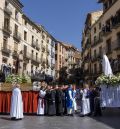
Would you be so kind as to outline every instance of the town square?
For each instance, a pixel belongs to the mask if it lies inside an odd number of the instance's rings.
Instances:
[[[59,129],[120,129],[120,0],[75,0],[77,1],[63,0],[59,1],[55,0],[38,0],[34,1],[26,0],[0,0],[0,129]]]

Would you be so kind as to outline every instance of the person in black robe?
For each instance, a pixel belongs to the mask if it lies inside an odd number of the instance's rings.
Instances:
[[[90,114],[91,116],[94,112],[94,101],[96,92],[95,94],[95,88],[91,88],[90,91],[89,97],[90,101],[90,112],[91,110]]]
[[[102,116],[102,112],[100,104],[100,90],[102,90],[98,87],[96,87],[95,92],[94,106],[94,116]]]
[[[55,100],[56,92],[51,85],[51,89],[46,92],[47,106],[47,114],[48,116],[52,116],[56,115],[56,109]]]
[[[67,115],[67,106],[66,102],[67,90],[68,86],[64,86],[63,84],[62,88],[63,94],[62,98],[63,108],[63,114],[66,115]]]
[[[46,90],[46,94],[44,99],[45,107],[45,115],[48,115],[48,104],[50,91],[50,86],[47,86]]]
[[[60,87],[56,86],[56,99],[55,97],[56,103],[56,115],[59,116],[63,116],[63,100],[62,102],[63,93]]]

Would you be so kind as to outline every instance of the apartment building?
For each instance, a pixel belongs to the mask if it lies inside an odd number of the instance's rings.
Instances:
[[[91,71],[92,73],[91,68],[92,61],[91,58],[91,51],[92,53],[91,46],[91,40],[93,36],[91,33],[91,29],[94,23],[95,24],[96,22],[102,14],[104,12],[102,11],[95,11],[97,12],[88,13],[88,14],[86,18],[85,25],[82,35],[82,53],[83,67],[82,65],[84,74],[85,77],[85,80],[91,80]]]
[[[103,12],[99,18],[92,24],[89,30],[90,30],[90,35],[91,35],[89,48],[91,49],[91,59],[90,57],[91,62],[87,63],[90,65],[90,70],[88,73],[90,74],[91,78],[94,81],[101,73],[102,75],[102,58],[103,54],[106,54],[108,57],[110,61],[112,68],[113,72],[116,73],[120,72],[120,0],[98,0],[98,3],[103,5]],[[83,38],[84,39],[88,36],[84,35]],[[83,52],[84,54],[84,50],[83,48]],[[88,58],[89,57],[85,58],[88,59]],[[84,62],[84,57],[83,60]]]
[[[52,35],[50,35],[42,25],[38,25],[35,23],[28,17],[22,12],[23,5],[22,4],[19,0],[1,0],[0,5],[0,19],[1,17],[0,24],[0,42],[1,40],[0,47],[0,66],[5,66],[10,69],[13,71],[17,72],[20,74],[24,73],[32,75],[31,74],[32,72],[39,71],[45,72],[48,75],[55,76],[55,43],[56,41]],[[18,71],[16,71],[16,67],[18,67]]]
[[[72,67],[77,64],[78,64],[77,59],[78,57],[79,59],[80,60],[79,56],[77,56],[77,54],[78,50],[72,45],[68,45],[68,49],[69,47],[68,52],[68,69],[74,68]],[[80,52],[79,51],[79,53],[80,53]]]
[[[51,75],[55,77],[55,47],[56,39],[51,35],[47,32],[43,26],[41,26],[42,30],[42,45],[41,43],[42,47],[43,54],[42,52],[41,58],[43,61],[43,67],[44,65],[44,61],[46,65],[46,69],[45,73],[48,73],[46,74]],[[42,69],[44,70],[44,66]],[[44,50],[45,47],[45,52]]]
[[[23,38],[22,44],[23,44],[21,49],[23,50],[23,71],[29,73],[34,72],[36,70],[41,70],[41,50],[40,52],[41,48],[41,34],[40,36],[41,31],[36,24],[33,23],[27,16],[23,14],[22,17],[22,30],[23,28],[22,33],[23,35],[22,40]]]
[[[92,34],[91,41],[91,63],[92,61],[91,66],[91,72],[92,80],[96,80],[96,79],[102,72],[102,60],[101,60],[103,53],[103,47],[101,43],[102,41],[103,43],[102,33],[101,28],[102,30],[102,17],[97,21],[95,23],[91,28],[91,36]]]
[[[59,70],[63,67],[67,67],[68,65],[67,61],[68,59],[67,47],[61,42],[59,41],[57,41],[55,47],[55,63],[56,75],[56,79],[60,78],[59,77]]]
[[[0,16],[1,20],[0,21],[0,42],[1,40],[0,47],[0,65],[1,67],[4,62],[4,66],[6,63],[9,67],[13,66],[13,70],[14,68],[17,57],[18,54],[19,56],[21,52],[22,42],[22,10],[23,6],[19,1],[15,0],[8,0],[10,1],[1,0],[0,5]],[[20,65],[19,72],[21,72],[21,62],[20,60]]]
[[[79,51],[72,45],[59,41],[56,43],[55,49],[56,53],[55,55],[56,73],[56,78],[59,78],[59,72],[61,68],[66,67],[67,67],[68,72],[69,70],[70,69],[74,66],[72,65],[78,64],[78,66],[81,59],[80,52],[81,51]]]
[[[120,1],[118,0],[99,0],[98,2],[103,4],[103,14],[98,20],[92,27],[91,30],[91,34],[93,35],[92,44],[92,56],[93,60],[92,67],[93,74],[93,78],[95,81],[97,77],[103,72],[102,69],[102,58],[103,54],[106,54],[108,57],[110,61],[112,68],[113,72],[116,73],[120,72],[120,36],[120,28],[119,23],[120,25]],[[94,29],[96,29],[96,33],[95,34]]]
[[[75,61],[76,65],[79,65],[77,66],[81,67],[82,60],[81,59],[81,52],[78,50],[76,50],[74,54]]]

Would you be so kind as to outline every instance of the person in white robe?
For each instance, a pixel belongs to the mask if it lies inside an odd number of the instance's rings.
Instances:
[[[45,104],[44,100],[46,93],[44,86],[43,88],[42,86],[39,92],[39,98],[38,102],[37,115],[44,115],[45,113]]]
[[[23,114],[23,105],[22,96],[21,92],[20,87],[17,83],[16,81],[13,86],[14,86],[13,90],[12,90],[11,105],[10,116],[12,120],[19,120],[23,118],[24,117]]]
[[[90,111],[90,104],[88,92],[89,92],[89,88],[87,84],[86,84],[84,89],[82,91],[81,89],[82,99],[82,109],[81,116],[89,115]]]
[[[76,88],[77,87],[73,86],[73,107],[75,114],[77,112],[77,108],[76,97]]]

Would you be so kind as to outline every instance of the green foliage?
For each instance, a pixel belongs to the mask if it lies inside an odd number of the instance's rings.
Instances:
[[[70,84],[74,84],[79,85],[80,84],[80,80],[83,80],[83,70],[79,67],[74,67],[76,66],[72,67],[73,68],[69,69],[66,67],[62,67],[59,72],[59,75],[58,84],[62,85],[60,84],[66,84],[66,85]]]
[[[12,83],[16,81],[19,83],[31,83],[31,78],[27,76],[23,75],[19,76],[21,75],[17,75],[11,74],[12,75],[8,75],[6,78],[6,83]]]
[[[59,81],[58,79],[59,84],[67,84],[67,75],[68,75],[67,71],[67,67],[64,67],[60,69],[59,74]]]

